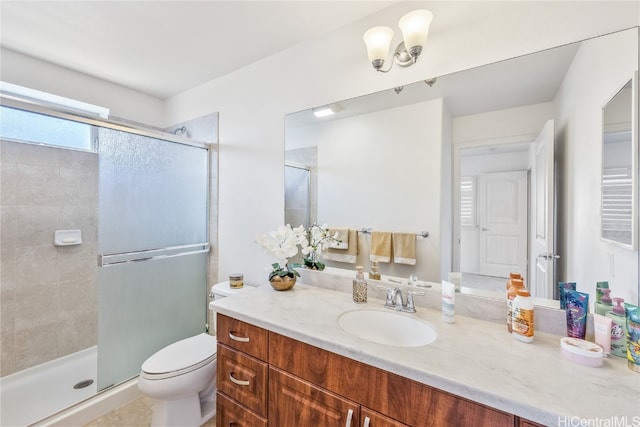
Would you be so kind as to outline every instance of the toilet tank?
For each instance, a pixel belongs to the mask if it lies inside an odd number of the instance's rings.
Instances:
[[[211,302],[219,299],[227,297],[232,297],[237,294],[243,292],[248,287],[254,287],[257,285],[248,284],[245,282],[243,288],[231,288],[229,281],[224,281],[212,285],[209,296]],[[216,336],[216,315],[215,311],[209,303],[209,313],[210,317],[209,324],[209,333]]]

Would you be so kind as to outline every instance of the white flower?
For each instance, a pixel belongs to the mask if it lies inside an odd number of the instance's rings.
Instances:
[[[264,235],[258,236],[255,241],[261,245],[264,250],[277,259],[280,265],[286,265],[289,257],[295,256],[298,252],[298,246],[305,247],[309,244],[305,235],[305,231],[303,226],[293,228],[288,224],[279,226],[276,230]]]

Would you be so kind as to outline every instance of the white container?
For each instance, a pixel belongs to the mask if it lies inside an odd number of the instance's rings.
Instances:
[[[447,281],[442,280],[442,318],[443,322],[448,323],[455,323],[455,284]]]
[[[561,340],[561,352],[564,358],[579,364],[592,367],[599,367],[603,365],[603,361],[604,353],[602,348],[598,345],[581,339],[568,337],[563,337]]]
[[[533,341],[534,337],[534,305],[529,293],[526,289],[518,289],[515,297],[512,303],[512,334],[514,338],[523,342],[529,343]]]

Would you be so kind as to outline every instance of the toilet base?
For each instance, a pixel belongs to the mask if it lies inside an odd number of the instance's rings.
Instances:
[[[198,427],[212,418],[216,412],[216,406],[215,399],[201,402],[199,394],[193,394],[179,399],[171,400],[162,400],[154,399],[151,427]]]

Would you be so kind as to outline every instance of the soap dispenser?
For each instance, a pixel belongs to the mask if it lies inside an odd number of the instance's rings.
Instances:
[[[617,297],[612,299],[615,304],[611,310],[606,315],[612,319],[611,334],[611,354],[621,357],[627,357],[626,344],[626,321],[624,305],[624,299]]]
[[[381,275],[379,271],[378,262],[379,261],[372,261],[371,269],[368,275],[369,279],[380,280],[381,280]]]
[[[361,266],[357,266],[356,278],[353,281],[353,301],[356,303],[367,303],[367,283],[364,278],[363,267]]]

